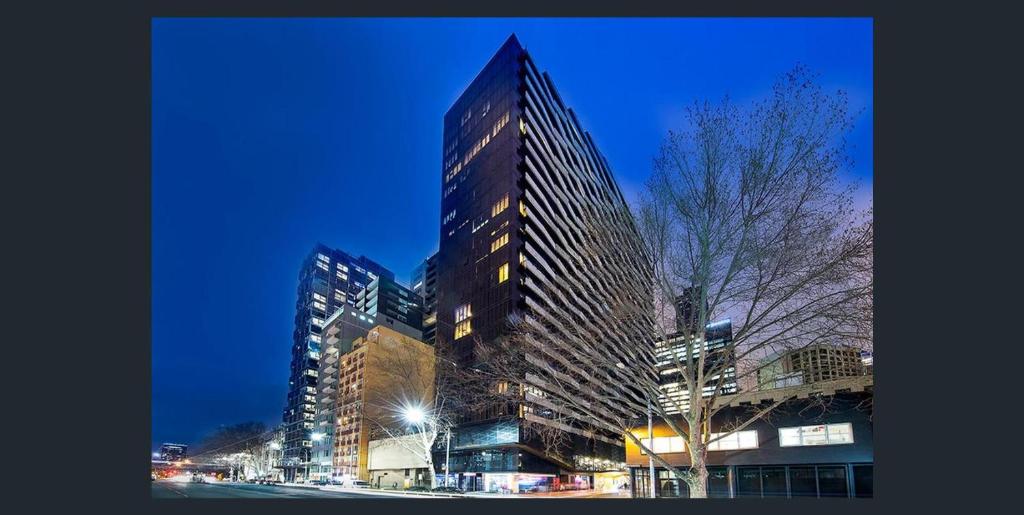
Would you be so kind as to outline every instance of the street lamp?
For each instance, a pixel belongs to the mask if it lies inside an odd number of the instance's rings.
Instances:
[[[315,432],[311,434],[311,439],[314,441],[321,441],[325,436],[325,434],[320,432]]]
[[[409,407],[405,409],[403,414],[405,419],[411,423],[419,425],[423,423],[425,416],[423,409],[418,407]]]

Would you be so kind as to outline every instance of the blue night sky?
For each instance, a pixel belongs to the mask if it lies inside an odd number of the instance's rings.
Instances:
[[[697,99],[719,100],[725,94],[742,103],[767,94],[774,79],[800,62],[817,72],[826,89],[845,89],[857,118],[849,142],[855,165],[845,179],[862,184],[857,203],[866,206],[872,195],[872,22],[868,19],[751,19],[154,19],[152,26],[152,330],[153,442],[193,443],[216,426],[252,420],[278,424],[286,395],[298,267],[316,241],[379,261],[405,282],[413,267],[435,250],[438,242],[442,115],[511,32],[515,33],[555,84],[608,159],[628,199],[639,191],[665,132],[680,125],[682,108]]]

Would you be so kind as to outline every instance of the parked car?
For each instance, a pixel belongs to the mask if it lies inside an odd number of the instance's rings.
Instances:
[[[360,480],[351,480],[346,486],[353,488],[370,488],[370,483],[366,481]]]
[[[465,490],[457,487],[451,486],[440,486],[435,488],[431,491],[436,492],[443,493],[464,494]]]

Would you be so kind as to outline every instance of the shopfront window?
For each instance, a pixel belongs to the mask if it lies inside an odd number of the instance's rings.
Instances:
[[[869,498],[873,497],[873,465],[853,465],[853,475],[855,496],[861,498]]]
[[[708,467],[708,498],[730,498],[729,487],[729,480],[727,468],[714,468]]]
[[[786,472],[784,467],[761,467],[761,473],[763,497],[787,497]]]
[[[736,493],[736,497],[761,497],[761,479],[759,467],[737,467],[736,472],[737,476]]]
[[[815,467],[812,466],[808,467],[789,467],[790,490],[792,497],[817,497],[817,482],[816,478]]]
[[[819,495],[822,497],[848,497],[848,486],[845,466],[818,466],[818,475]]]

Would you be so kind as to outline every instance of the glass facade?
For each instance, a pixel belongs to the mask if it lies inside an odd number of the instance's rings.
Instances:
[[[709,498],[731,498],[854,497],[869,498],[873,496],[873,464],[826,464],[813,465],[717,466],[708,468],[707,492]],[[670,472],[659,467],[657,471],[656,497],[689,497],[689,490],[684,481],[674,478]],[[632,467],[630,471],[634,497],[649,497],[649,473],[647,468]]]

